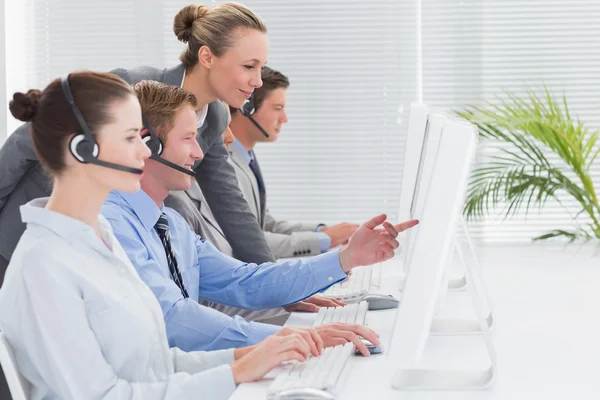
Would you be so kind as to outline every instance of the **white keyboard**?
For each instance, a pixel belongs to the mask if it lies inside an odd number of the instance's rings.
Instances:
[[[350,301],[360,297],[366,294],[371,290],[372,286],[379,287],[381,278],[381,264],[368,267],[358,267],[353,269],[351,274],[346,281],[335,284],[322,293],[323,296],[336,299]]]
[[[344,369],[354,349],[353,343],[349,342],[344,345],[326,348],[320,356],[316,357],[310,356],[304,363],[296,363],[280,373],[267,390],[267,399],[274,399],[280,393],[285,390],[307,388],[322,390],[334,393]],[[311,397],[305,395],[300,397],[295,396],[291,398],[309,399]]]
[[[368,304],[365,300],[361,302],[340,307],[321,307],[313,324],[314,327],[331,323],[336,322],[364,325],[368,308]]]

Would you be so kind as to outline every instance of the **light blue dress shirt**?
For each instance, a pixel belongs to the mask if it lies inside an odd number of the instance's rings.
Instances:
[[[125,250],[141,277],[155,294],[163,310],[170,345],[186,350],[212,350],[256,344],[282,328],[276,326],[246,321],[239,317],[232,318],[211,308],[198,304],[199,299],[236,307],[258,310],[293,304],[310,296],[347,277],[340,266],[338,251],[332,251],[309,259],[293,260],[280,263],[265,263],[260,265],[245,263],[220,253],[213,245],[200,239],[190,228],[186,221],[174,210],[163,206],[159,208],[144,191],[134,193],[111,192],[101,212],[111,224],[115,235]],[[184,298],[180,290],[171,278],[164,248],[154,226],[163,211],[166,215],[169,223],[171,244],[177,260],[189,298]]]
[[[315,232],[319,241],[320,249],[322,253],[326,253],[330,249],[331,245],[331,237],[325,233],[320,231],[319,229],[326,226],[325,224],[319,224]],[[236,138],[232,145],[236,148],[238,153],[241,154],[248,166],[255,157],[253,152],[248,152],[240,141]]]
[[[233,350],[188,353],[169,347],[162,312],[155,297],[138,275],[104,218],[100,217],[98,223],[102,241],[92,227],[80,221],[46,209],[47,199],[36,199],[21,208],[21,216],[27,227],[12,257],[0,294],[0,328],[14,351],[19,370],[30,384],[30,400],[135,399],[139,400],[190,399],[228,399],[236,388],[229,363],[234,361]]]

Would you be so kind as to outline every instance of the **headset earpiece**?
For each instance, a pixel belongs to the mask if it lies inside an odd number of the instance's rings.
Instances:
[[[79,161],[83,163],[90,162],[91,159],[97,158],[99,152],[99,148],[95,140],[90,140],[90,138],[83,134],[77,134],[71,139],[69,148],[73,156]]]
[[[162,143],[159,138],[154,138],[152,134],[148,133],[142,137],[143,142],[145,143],[150,150],[152,154],[158,155],[162,154],[163,148]]]
[[[254,114],[256,110],[254,98],[254,92],[250,97],[243,105],[240,109],[241,113],[245,116],[250,117]]]

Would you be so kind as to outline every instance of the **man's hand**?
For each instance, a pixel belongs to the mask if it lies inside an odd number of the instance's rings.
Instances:
[[[344,223],[339,224],[331,226],[326,226],[320,229],[320,231],[328,235],[331,239],[331,243],[330,248],[334,248],[340,245],[346,244],[355,231],[358,229],[359,225],[344,222]]]
[[[370,329],[364,326],[356,324],[332,323],[331,324],[323,325],[316,328],[301,328],[285,327],[274,336],[300,335],[304,341],[308,343],[311,355],[317,355],[321,354],[323,348],[335,346],[349,342],[353,342],[357,349],[365,356],[371,355],[363,341],[362,343],[361,337],[368,340],[376,346],[380,345],[379,335]]]
[[[381,214],[362,224],[360,226],[352,236],[347,244],[339,251],[340,264],[345,273],[358,266],[365,266],[386,261],[394,256],[394,250],[399,247],[399,243],[396,239],[398,233],[413,227],[418,224],[419,220],[411,220],[395,225],[393,225],[386,221],[386,214]],[[383,229],[377,227],[383,224]]]
[[[289,312],[318,312],[321,307],[335,307],[347,305],[345,303],[339,300],[334,299],[330,299],[322,296],[314,295],[309,298],[297,303],[296,303],[283,308]]]
[[[380,345],[379,335],[373,331],[361,325],[353,324],[333,323],[314,328],[321,338],[325,347],[331,347],[346,343],[351,341],[360,352],[365,356],[369,356],[370,352],[360,338],[361,337],[368,340],[376,346]]]

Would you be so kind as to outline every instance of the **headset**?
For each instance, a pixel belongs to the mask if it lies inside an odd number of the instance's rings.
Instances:
[[[253,117],[252,117],[256,111],[254,96],[253,92],[250,97],[243,105],[240,109],[240,112],[250,120],[259,130],[266,138],[269,138],[270,136],[263,128],[260,124],[259,125]]]
[[[86,122],[76,104],[69,83],[69,74],[65,77],[61,78],[61,86],[66,100],[69,104],[81,129],[71,140],[69,144],[69,148],[72,155],[80,162],[93,164],[125,172],[136,174],[142,174],[143,170],[104,161],[98,159],[99,151],[98,143],[92,135],[90,130]]]
[[[195,177],[195,173],[159,156],[162,154],[164,147],[162,142],[150,124],[146,116],[142,114],[142,118],[144,126],[149,132],[142,137],[143,141],[148,147],[151,151],[150,159],[154,160],[166,166],[174,169],[185,174]]]

